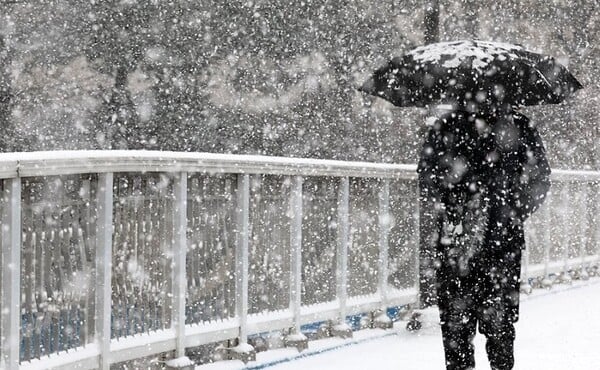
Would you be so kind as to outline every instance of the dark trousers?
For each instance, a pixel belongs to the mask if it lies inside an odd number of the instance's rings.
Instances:
[[[438,302],[447,370],[474,369],[475,365],[473,341],[478,324],[480,333],[487,337],[486,349],[492,370],[511,370],[514,364],[513,347],[515,336],[514,324],[518,319],[521,252],[520,243],[511,237],[508,243],[502,243],[501,248],[487,248],[473,256],[465,266],[459,267],[456,258],[440,251],[441,266],[438,271]],[[515,245],[511,249],[510,244]]]

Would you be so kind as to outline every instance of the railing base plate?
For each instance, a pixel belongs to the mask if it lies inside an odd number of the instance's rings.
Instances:
[[[229,354],[230,359],[235,360],[239,360],[245,363],[256,360],[256,352],[254,348],[250,344],[244,343],[229,349]]]
[[[166,370],[193,370],[195,367],[195,363],[188,358],[187,356],[183,356],[178,358],[166,361],[165,366],[166,364]]]
[[[305,335],[301,334],[292,334],[288,336],[284,339],[285,347],[294,347],[300,352],[301,352],[308,349],[308,339]]]

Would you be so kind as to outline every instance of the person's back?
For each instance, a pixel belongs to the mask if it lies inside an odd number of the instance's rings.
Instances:
[[[472,341],[477,323],[488,339],[486,347],[493,369],[512,369],[513,363],[514,322],[518,319],[518,293],[520,273],[520,257],[524,242],[522,222],[541,204],[549,186],[549,168],[539,136],[524,115],[514,114],[487,117],[459,111],[447,114],[435,122],[425,142],[418,167],[420,183],[424,195],[435,201],[437,213],[438,302],[446,355],[447,369],[468,369],[474,367]]]

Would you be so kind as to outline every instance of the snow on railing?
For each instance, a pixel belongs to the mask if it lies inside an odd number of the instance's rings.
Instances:
[[[112,364],[171,351],[180,358],[188,348],[237,338],[237,354],[251,356],[248,337],[261,332],[290,329],[287,343],[302,348],[301,325],[332,320],[335,329],[343,336],[345,317],[418,302],[418,204],[415,166],[256,156],[134,151],[72,151],[0,154],[0,181],[2,218],[1,359],[4,368],[107,368]],[[588,171],[555,171],[552,195],[528,224],[529,247],[523,272],[524,282],[547,284],[554,275],[567,282],[571,272],[584,279],[598,265],[600,230],[594,217],[600,213],[600,173]]]

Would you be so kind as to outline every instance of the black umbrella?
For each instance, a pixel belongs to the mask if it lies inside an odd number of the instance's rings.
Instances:
[[[561,102],[582,86],[568,70],[553,58],[529,51],[520,46],[504,43],[477,41],[457,41],[431,44],[415,48],[404,55],[393,59],[374,72],[373,76],[362,85],[359,90],[385,99],[398,106],[405,107],[423,107],[435,104],[452,104],[463,107],[473,104],[507,103],[513,105],[557,104]]]

